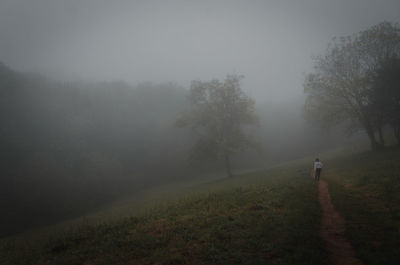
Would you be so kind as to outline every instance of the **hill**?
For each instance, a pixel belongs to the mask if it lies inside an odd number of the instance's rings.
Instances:
[[[291,164],[273,168],[263,172],[252,173],[195,186],[178,200],[161,204],[144,214],[96,225],[86,225],[60,233],[49,240],[12,243],[2,244],[2,264],[186,264],[263,264],[267,261],[282,264],[326,264],[326,255],[323,249],[323,243],[318,235],[319,209],[315,187],[309,175],[309,161],[301,161]]]
[[[345,234],[354,247],[358,255],[365,264],[400,264],[400,150],[398,147],[391,147],[378,152],[363,152],[349,156],[342,156],[332,160],[329,170],[326,170],[325,178],[329,184],[333,203],[346,221],[347,228]]]
[[[50,238],[39,240],[21,236],[18,240],[7,239],[1,242],[1,264],[221,264],[328,264],[329,260],[325,245],[319,234],[319,227],[321,214],[317,198],[317,187],[310,176],[310,162],[313,158],[305,158],[260,172],[244,174],[230,179],[219,180],[187,188],[177,199],[161,203],[144,213],[114,221],[109,221],[97,224],[86,224],[54,234]],[[358,152],[333,157],[323,156],[325,167],[322,178],[328,182],[334,205],[347,222],[346,236],[355,249],[357,257],[367,264],[398,264],[400,240],[399,176],[400,168],[400,149],[392,147],[380,152]]]

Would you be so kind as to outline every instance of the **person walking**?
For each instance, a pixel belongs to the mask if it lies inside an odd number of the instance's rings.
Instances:
[[[321,161],[320,162],[319,158],[316,158],[314,164],[314,179],[318,181],[319,181],[323,165]]]

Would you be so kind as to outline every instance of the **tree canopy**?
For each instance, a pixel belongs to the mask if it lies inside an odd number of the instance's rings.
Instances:
[[[198,134],[198,140],[193,149],[192,158],[201,158],[205,157],[220,158],[224,159],[228,176],[232,175],[231,171],[230,160],[230,156],[252,145],[253,142],[250,136],[246,133],[245,126],[254,125],[257,121],[257,117],[255,113],[254,101],[243,92],[240,87],[240,81],[241,77],[236,75],[228,75],[226,79],[222,82],[218,80],[213,80],[209,82],[196,81],[192,81],[190,92],[188,99],[191,105],[190,110],[183,114],[177,122],[180,127],[191,126]]]
[[[400,30],[397,25],[387,22],[383,22],[352,36],[336,38],[331,42],[324,55],[314,57],[314,71],[306,76],[304,84],[304,90],[307,96],[304,108],[305,115],[320,125],[327,126],[340,123],[346,123],[351,131],[362,129],[366,132],[370,140],[372,149],[376,149],[383,145],[382,129],[384,124],[380,110],[375,107],[373,89],[382,89],[373,85],[376,74],[385,62],[391,58],[400,57]],[[379,142],[376,138],[377,133],[379,137]]]
[[[400,58],[394,57],[384,61],[374,75],[373,79],[372,94],[372,107],[376,110],[381,123],[388,124],[392,127],[395,137],[400,145]]]

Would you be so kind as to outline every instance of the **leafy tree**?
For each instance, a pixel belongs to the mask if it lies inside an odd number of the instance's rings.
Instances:
[[[228,177],[232,176],[230,161],[231,156],[247,147],[255,146],[253,142],[246,132],[245,126],[257,124],[257,117],[255,113],[254,101],[243,92],[240,87],[240,81],[241,77],[236,75],[228,75],[224,82],[217,80],[213,80],[209,82],[192,81],[190,92],[188,99],[191,105],[191,109],[182,115],[177,121],[178,126],[184,127],[189,125],[200,135],[193,149],[192,158],[224,158],[226,170]]]
[[[308,95],[303,109],[307,116],[321,125],[328,126],[335,124],[347,122],[350,130],[363,129],[369,137],[372,149],[376,149],[383,145],[382,128],[384,124],[381,113],[373,106],[374,99],[372,94],[374,74],[379,68],[383,61],[400,54],[400,29],[394,24],[387,22],[383,22],[355,35],[336,39],[329,45],[325,54],[314,57],[314,72],[307,75],[304,84],[304,91]],[[379,136],[379,143],[376,137],[376,132]]]
[[[373,82],[373,88],[371,92],[373,100],[373,106],[380,114],[381,118],[384,122],[389,124],[394,130],[394,134],[399,144],[400,144],[400,58],[389,58],[383,62],[380,68],[376,71]]]

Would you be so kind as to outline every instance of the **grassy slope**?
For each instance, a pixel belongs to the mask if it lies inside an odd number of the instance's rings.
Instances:
[[[336,207],[346,220],[347,224],[346,235],[354,246],[359,257],[363,260],[365,264],[383,264],[388,265],[393,264],[400,264],[400,148],[388,148],[387,150],[376,152],[365,152],[350,156],[337,158],[325,164],[327,169],[323,173],[323,178],[327,179],[330,186],[330,190],[333,202]]]
[[[327,259],[322,242],[318,235],[319,211],[315,187],[309,175],[309,168],[306,163],[302,162],[292,165],[279,167],[263,172],[249,174],[198,186],[191,196],[160,205],[146,214],[97,225],[88,225],[53,237],[50,241],[17,243],[7,243],[2,246],[1,264],[173,264],[327,264]]]
[[[311,159],[306,159],[261,172],[243,175],[230,179],[216,181],[187,188],[176,197],[144,213],[131,218],[123,218],[118,221],[108,221],[98,225],[85,225],[54,236],[51,240],[23,242],[14,243],[9,240],[0,247],[0,264],[219,264],[327,264],[328,260],[324,248],[324,244],[318,236],[320,212],[316,194],[317,190],[309,175],[309,166]],[[325,165],[322,177],[328,181],[334,205],[347,221],[346,235],[354,246],[359,257],[367,264],[400,264],[400,148],[391,148],[378,153],[364,152],[348,155],[336,153],[337,158],[322,157]],[[129,209],[129,199],[116,212],[120,212]],[[104,216],[116,213],[109,209]],[[163,196],[169,196],[167,191]]]

